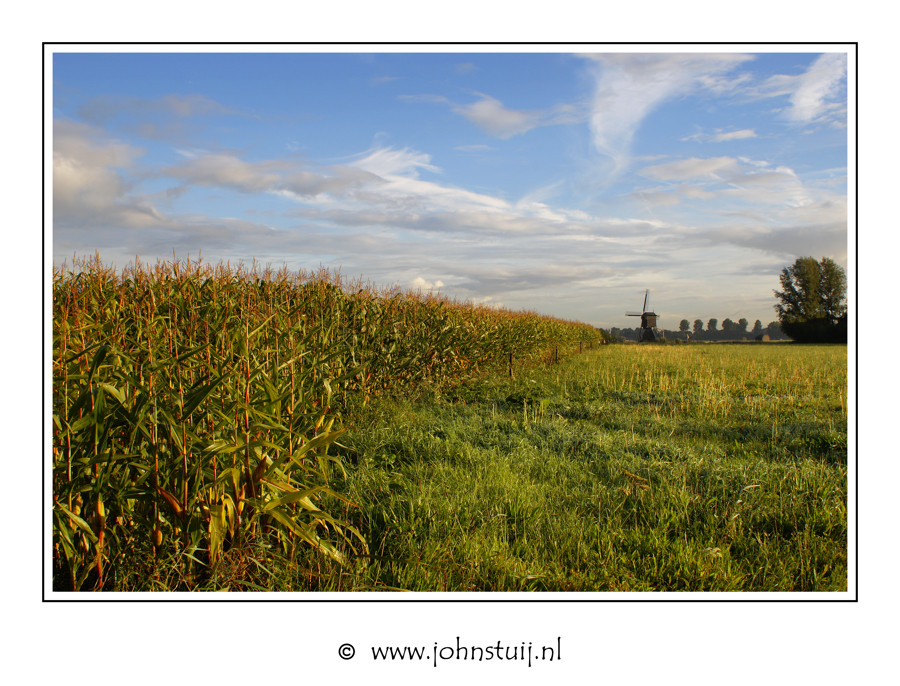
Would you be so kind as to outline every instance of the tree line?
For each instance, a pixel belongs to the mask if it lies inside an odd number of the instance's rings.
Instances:
[[[664,330],[665,340],[700,341],[782,340],[788,338],[782,330],[778,322],[773,321],[764,326],[760,320],[756,320],[752,328],[748,328],[749,324],[747,319],[741,318],[736,322],[729,318],[722,320],[720,329],[718,318],[712,318],[705,322],[699,318],[691,322],[687,319],[682,319],[677,330]],[[631,328],[623,328],[613,327],[608,331],[616,340],[625,341],[636,341],[640,339],[641,327]]]

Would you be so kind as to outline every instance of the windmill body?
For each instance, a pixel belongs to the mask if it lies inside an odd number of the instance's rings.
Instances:
[[[627,312],[625,316],[637,316],[641,317],[641,325],[640,329],[639,342],[663,340],[664,336],[662,332],[657,328],[657,320],[659,315],[648,308],[649,290],[645,292],[644,304],[642,312]]]

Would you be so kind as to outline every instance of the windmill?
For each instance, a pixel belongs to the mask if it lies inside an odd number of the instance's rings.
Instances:
[[[648,310],[649,288],[645,293],[643,308],[642,312],[627,312],[625,316],[637,316],[641,317],[641,322],[639,342],[662,340],[664,336],[657,328],[657,320],[658,316],[655,312]]]

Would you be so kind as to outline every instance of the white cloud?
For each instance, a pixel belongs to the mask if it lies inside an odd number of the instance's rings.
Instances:
[[[472,299],[472,303],[484,307],[498,310],[503,309],[507,306],[501,301],[497,300],[492,296],[483,296],[481,297],[476,297]]]
[[[459,226],[464,227],[466,216],[509,213],[509,203],[499,198],[420,179],[419,171],[440,173],[440,169],[431,163],[429,155],[411,149],[377,148],[365,152],[348,163],[321,169],[311,169],[294,162],[275,160],[249,162],[227,153],[198,153],[181,163],[162,169],[158,174],[176,178],[184,184],[230,188],[245,193],[272,193],[292,200],[309,208],[306,214],[350,225],[394,223],[426,227],[442,221],[429,223],[423,220],[433,215],[440,217],[456,212],[460,213]]]
[[[185,191],[184,187],[165,189],[152,196],[139,192],[138,160],[144,151],[111,138],[98,128],[67,120],[58,120],[54,122],[53,155],[53,245],[54,259],[101,250],[105,259],[116,259],[120,264],[138,254],[144,257],[170,257],[174,248],[180,255],[210,251],[230,256],[231,251],[246,252],[270,239],[274,231],[269,227],[237,219],[182,215],[178,216],[167,215],[156,206],[156,200],[176,197]],[[252,189],[255,185],[247,180],[253,176],[236,158],[228,161],[218,178],[221,182]],[[224,160],[198,152],[188,163],[200,165],[192,168],[198,183],[205,181],[211,186],[213,178],[198,177],[202,171],[209,173],[210,159]]]
[[[374,187],[383,181],[378,175],[361,168],[366,166],[408,171],[422,165],[421,161],[417,162],[415,156],[393,155],[388,151],[382,156],[377,151],[364,160],[360,167],[349,165],[338,165],[322,170],[310,169],[295,161],[283,160],[266,160],[249,162],[231,153],[212,153],[205,151],[179,151],[180,155],[188,157],[187,161],[161,169],[157,175],[173,177],[188,185],[215,186],[236,190],[245,193],[271,193],[295,199],[304,198],[309,199],[322,194],[330,194],[336,196],[348,195],[362,187]]]
[[[53,179],[53,198],[54,224],[118,223],[127,226],[143,226],[157,224],[163,219],[160,214],[147,200],[127,196],[131,186],[120,172],[134,166],[136,159],[143,155],[143,150],[108,138],[100,131],[91,126],[67,120],[54,121]]]
[[[729,157],[718,157],[714,158],[693,158],[660,164],[647,167],[640,171],[642,175],[659,180],[669,180],[678,181],[705,177],[720,178],[733,175],[737,172],[739,164],[736,159]]]
[[[686,141],[711,142],[727,142],[735,140],[740,140],[759,137],[753,129],[743,129],[731,131],[718,131],[715,133],[697,133],[680,139]]]
[[[815,202],[816,194],[804,184],[792,168],[784,166],[773,166],[766,162],[744,158],[717,157],[713,158],[690,158],[647,167],[639,172],[644,176],[671,185],[639,191],[642,200],[658,204],[676,204],[669,195],[674,196],[679,201],[689,199],[711,200],[716,199],[730,203],[733,212],[745,213],[748,205],[754,206],[753,213],[757,216],[772,209],[803,206]],[[722,211],[721,207],[706,202],[701,208],[707,211]]]
[[[479,99],[474,102],[466,104],[455,103],[445,96],[432,94],[406,95],[398,96],[403,101],[417,103],[429,103],[450,105],[453,112],[463,116],[484,132],[502,139],[506,139],[523,134],[537,127],[574,123],[584,119],[585,114],[579,106],[563,103],[543,109],[523,110],[509,108],[496,98],[483,93],[476,93]]]
[[[797,75],[777,74],[766,80],[753,94],[757,97],[772,97],[789,96],[791,105],[786,112],[787,118],[795,123],[806,124],[826,121],[840,123],[845,112],[846,102],[842,95],[842,89],[845,84],[847,65],[846,55],[842,53],[827,53],[818,57],[804,73]]]
[[[797,78],[797,86],[791,98],[792,103],[791,116],[795,121],[810,122],[817,120],[840,105],[834,101],[846,76],[846,56],[842,54],[824,54],[817,59],[804,74]]]
[[[831,256],[840,261],[846,261],[847,202],[843,189],[826,183],[807,184],[789,167],[746,158],[715,157],[705,159],[691,158],[648,167],[640,171],[645,176],[664,183],[635,193],[640,200],[655,207],[671,207],[697,199],[685,216],[690,217],[691,228],[682,227],[670,235],[677,235],[677,243],[686,247],[706,245],[718,249],[725,245],[765,252],[784,258],[812,252]]]
[[[82,164],[89,166],[99,166],[111,168],[124,168],[132,166],[136,158],[143,154],[143,150],[134,146],[120,142],[107,136],[105,132],[92,126],[69,120],[55,120],[53,132],[53,151],[56,158],[76,159]]]
[[[196,154],[183,163],[163,169],[162,174],[181,179],[185,183],[197,185],[229,187],[243,192],[250,193],[271,190],[278,186],[282,176],[278,173],[286,167],[283,163],[249,163],[233,155],[225,153]]]
[[[563,104],[540,110],[516,110],[505,107],[499,100],[484,94],[478,94],[481,99],[471,104],[454,106],[453,111],[464,116],[484,131],[501,139],[505,139],[524,133],[540,126],[554,125],[574,122],[580,118],[576,108],[571,105]]]
[[[440,280],[429,281],[420,276],[418,276],[408,282],[408,286],[411,290],[422,291],[427,291],[438,290],[444,286],[444,282]]]
[[[391,148],[379,148],[366,153],[364,157],[353,162],[352,166],[382,177],[397,175],[408,175],[417,176],[418,170],[422,169],[436,173],[441,171],[430,163],[431,159],[427,154],[407,149],[398,150]]]
[[[751,129],[743,129],[734,131],[720,133],[713,135],[712,140],[714,142],[722,142],[734,140],[740,140],[758,137],[755,131]]]
[[[721,80],[710,82],[711,78],[723,75],[753,57],[739,54],[587,54],[582,56],[591,60],[591,69],[595,82],[590,123],[595,150],[612,158],[618,170],[627,164],[633,137],[647,115],[667,100],[715,85],[720,91],[726,88]]]
[[[492,135],[505,139],[528,131],[539,125],[542,115],[538,112],[519,111],[506,108],[496,99],[483,95],[481,100],[468,105],[454,107],[453,111],[464,116],[481,129]]]

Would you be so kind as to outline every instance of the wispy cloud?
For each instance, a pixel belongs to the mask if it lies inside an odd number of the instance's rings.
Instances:
[[[758,87],[751,91],[754,96],[762,98],[788,96],[790,104],[784,111],[786,118],[791,121],[800,124],[823,123],[842,124],[846,111],[846,96],[844,89],[846,84],[847,66],[846,54],[826,53],[817,58],[804,72],[798,75],[777,74],[770,77]]]
[[[453,106],[453,111],[463,116],[484,131],[501,139],[505,139],[528,132],[536,127],[572,123],[580,119],[580,113],[576,106],[568,104],[560,104],[546,109],[532,110],[517,110],[506,107],[498,100],[488,95],[478,93],[480,99],[470,104]]]
[[[442,104],[449,105],[454,113],[461,115],[484,132],[501,139],[506,139],[526,133],[538,127],[575,123],[584,120],[585,114],[582,108],[577,105],[563,103],[543,109],[527,110],[520,110],[507,107],[498,99],[482,93],[476,93],[479,99],[473,102],[465,104],[456,103],[446,96],[433,94],[402,95],[398,98],[406,102]]]
[[[843,112],[845,107],[843,98],[838,99],[841,87],[846,77],[846,55],[826,54],[818,58],[803,75],[797,78],[797,86],[791,97],[791,119],[802,122],[811,122],[819,120],[836,112]]]
[[[419,178],[420,172],[439,173],[427,154],[408,149],[377,148],[361,154],[346,164],[308,169],[294,160],[249,161],[235,154],[194,150],[181,162],[155,171],[153,179],[172,179],[180,185],[162,192],[160,197],[177,196],[195,187],[216,187],[248,194],[274,194],[293,201],[298,207],[289,214],[313,226],[352,231],[356,229],[413,232],[423,235],[483,245],[510,235],[539,242],[555,236],[561,239],[574,236],[635,236],[652,229],[646,223],[595,219],[583,211],[551,207],[541,200],[554,192],[554,186],[539,189],[515,204],[501,198]],[[276,231],[256,223],[231,219],[165,214],[150,199],[134,190],[138,177],[128,175],[143,151],[117,142],[91,126],[64,121],[58,122],[55,138],[54,221],[56,246],[64,251],[75,245],[82,226],[96,245],[115,235],[129,248],[146,255],[167,241],[177,246],[206,245],[208,249],[253,245],[252,252],[310,250],[309,240],[301,241],[294,232]],[[326,249],[341,253],[347,248],[339,241]],[[529,279],[518,271],[510,283],[524,283]],[[505,247],[501,253],[508,256],[518,251]],[[427,278],[432,285],[448,279]],[[446,257],[446,244],[439,253]]]
[[[783,165],[772,165],[764,161],[744,158],[717,157],[713,158],[693,158],[649,166],[641,170],[641,175],[665,184],[637,192],[641,201],[667,207],[695,201],[694,210],[702,209],[702,214],[693,214],[693,230],[681,232],[681,240],[718,244],[730,244],[782,255],[803,254],[812,245],[840,260],[846,259],[847,201],[842,188],[832,188],[827,184],[812,185],[804,182],[793,169]]]
[[[142,114],[160,113],[182,118],[223,114],[237,114],[236,111],[201,94],[170,94],[154,99],[137,97],[104,95],[90,99],[79,108],[78,113],[80,118],[91,123],[100,124],[106,123],[118,116],[125,114]]]
[[[706,177],[721,178],[734,175],[739,165],[738,160],[728,157],[717,157],[715,158],[693,158],[660,164],[644,168],[641,172],[642,175],[656,179],[674,181],[679,181]]]
[[[201,94],[170,94],[156,98],[104,95],[95,97],[82,104],[77,111],[78,117],[81,121],[100,127],[111,128],[137,135],[143,139],[165,141],[184,141],[200,130],[200,123],[212,117],[229,115],[249,116]]]
[[[454,104],[446,96],[435,94],[402,94],[397,96],[398,100],[405,102],[414,103],[450,104]]]
[[[487,152],[497,149],[493,147],[485,144],[471,144],[467,145],[454,146],[454,150],[466,153],[476,153]]]
[[[734,54],[586,54],[595,83],[590,120],[593,143],[596,150],[612,159],[618,171],[628,165],[631,144],[637,131],[647,115],[669,99],[714,86],[720,90],[734,87],[740,81],[727,81],[720,78],[753,57],[748,55]]]
[[[752,129],[740,129],[742,130],[724,131],[719,130],[715,133],[697,133],[681,138],[682,141],[713,142],[715,143],[754,138],[758,137],[756,132]]]
[[[437,173],[439,169],[430,163],[431,157],[426,154],[406,148],[402,149],[386,148],[377,148],[365,154],[359,160],[353,162],[353,166],[379,176],[408,175],[417,176],[419,169]]]
[[[285,163],[277,161],[271,162],[253,163],[243,160],[232,154],[224,153],[195,154],[183,163],[162,169],[160,174],[180,179],[185,184],[204,186],[219,186],[236,190],[246,193],[254,193],[269,190],[273,190],[281,184],[283,177],[281,173],[290,167]]]
[[[764,208],[801,206],[813,202],[813,196],[794,171],[786,166],[771,166],[766,163],[745,158],[716,157],[712,158],[690,158],[646,167],[639,172],[644,177],[669,183],[668,188],[654,191],[660,196],[668,192],[678,198],[691,199],[703,199],[706,203],[712,198],[727,199],[736,208],[746,204],[752,204],[761,212]]]
[[[369,81],[370,86],[378,86],[395,81],[400,78],[396,76],[380,76],[378,77],[372,77]]]

